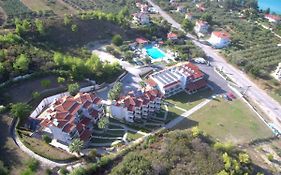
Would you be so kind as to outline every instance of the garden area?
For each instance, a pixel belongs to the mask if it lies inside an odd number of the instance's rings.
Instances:
[[[238,99],[233,101],[227,101],[222,98],[218,98],[213,100],[208,104],[204,107],[195,113],[190,116],[189,119],[198,122],[198,127],[214,138],[224,142],[228,141],[236,144],[248,142],[255,139],[271,137],[273,134],[271,130],[261,121],[255,113],[248,108],[244,102]],[[190,125],[183,120],[183,121],[174,127],[174,129],[185,129]]]
[[[48,159],[58,161],[72,160],[76,160],[77,158],[73,155],[70,154],[63,150],[57,148],[50,145],[44,141],[30,136],[31,132],[26,131],[18,129],[17,128],[17,132],[19,136],[19,137],[24,145],[31,150],[37,154]]]

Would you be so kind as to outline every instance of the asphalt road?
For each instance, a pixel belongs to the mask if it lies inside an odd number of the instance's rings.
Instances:
[[[209,56],[213,58],[211,62],[211,64],[217,67],[222,68],[224,72],[228,74],[229,78],[231,78],[237,85],[246,90],[247,88],[246,95],[253,101],[263,110],[265,114],[267,114],[272,123],[274,123],[275,127],[281,132],[281,107],[279,103],[268,95],[266,92],[261,89],[248,78],[243,72],[231,65],[227,63],[223,57],[219,55],[217,51],[214,49],[199,42],[194,38],[190,35],[186,36],[190,37],[195,44],[203,49],[207,56]],[[182,30],[181,25],[171,18],[171,16],[164,11],[157,5],[150,0],[147,0],[160,14],[163,18],[167,20],[172,26],[180,30]],[[280,122],[278,120],[279,118]]]

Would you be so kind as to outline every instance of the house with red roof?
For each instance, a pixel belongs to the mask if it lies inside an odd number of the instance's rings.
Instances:
[[[75,96],[65,96],[54,100],[50,105],[43,113],[38,116],[38,119],[41,120],[40,125],[40,130],[44,133],[49,135],[58,142],[65,145],[69,145],[73,139],[78,138],[83,141],[87,144],[91,138],[92,134],[93,125],[98,122],[98,120],[104,116],[104,111],[103,106],[99,97],[92,93],[79,93]]]
[[[156,114],[156,112],[160,110],[161,106],[162,95],[159,90],[153,89],[151,89],[143,92],[133,93],[128,93],[128,95],[122,97],[116,101],[113,101],[112,105],[111,106],[111,112],[112,116],[117,118],[121,120],[125,120],[129,122],[134,122],[135,120],[142,119],[146,119]]]
[[[142,25],[145,25],[150,23],[150,18],[148,14],[149,13],[143,12],[138,12],[140,13],[136,13],[132,14],[133,18],[133,22],[138,23]]]
[[[139,38],[135,38],[137,39],[135,40],[137,44],[142,45],[147,44],[149,42],[146,38],[140,37]]]
[[[209,28],[208,22],[201,20],[197,20],[195,25],[194,30],[196,33],[203,33],[203,34],[208,32],[208,28]]]
[[[281,17],[277,15],[268,14],[264,14],[266,15],[264,16],[266,20],[267,18],[269,22],[276,23],[280,23],[281,21]]]
[[[207,86],[207,81],[206,77],[197,66],[189,62],[186,63],[178,64],[150,75],[148,81],[149,79],[148,85],[152,87],[156,87],[164,96],[164,97],[168,97],[176,94],[184,90],[185,90],[190,93],[194,93],[198,90]]]
[[[225,32],[219,31],[214,31],[214,33],[213,31],[209,40],[208,40],[211,45],[216,48],[221,48],[225,47],[229,45],[231,41],[230,36],[231,35]]]
[[[167,39],[169,40],[173,40],[173,41],[178,39],[178,38],[177,34],[173,32],[169,32],[167,35]]]

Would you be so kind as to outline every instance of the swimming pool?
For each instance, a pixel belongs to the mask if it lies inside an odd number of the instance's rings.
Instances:
[[[166,56],[164,52],[157,48],[150,45],[146,46],[145,47],[146,53],[153,59],[160,59],[165,57]]]

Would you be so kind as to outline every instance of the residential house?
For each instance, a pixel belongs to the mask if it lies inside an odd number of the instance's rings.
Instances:
[[[202,20],[198,20],[197,19],[196,24],[194,28],[194,31],[197,33],[203,33],[203,34],[208,32],[208,28],[209,28],[208,22]]]
[[[136,39],[136,43],[139,45],[143,45],[148,44],[149,41],[145,38],[141,37],[137,38]]]
[[[274,71],[273,76],[275,78],[280,81],[281,81],[281,61],[278,65],[276,70]]]
[[[61,98],[55,99],[47,109],[37,118],[41,120],[40,125],[40,130],[46,133],[58,142],[65,145],[69,145],[74,138],[78,138],[84,141],[86,145],[91,138],[93,126],[100,118],[104,116],[104,111],[103,106],[99,97],[92,93],[79,93],[75,96],[65,96]]]
[[[144,3],[137,2],[136,4],[136,8],[137,6],[139,8],[141,12],[146,12],[144,13],[148,12],[148,9],[149,7],[147,3],[142,4]]]
[[[158,90],[154,89],[152,89],[142,92],[140,91],[136,93],[131,93],[126,96],[122,97],[116,101],[113,101],[112,105],[111,106],[111,115],[121,120],[125,120],[129,122],[134,122],[135,120],[142,119],[146,119],[156,114],[156,112],[160,110],[161,106],[161,103],[162,95]]]
[[[230,39],[230,35],[228,33],[220,31],[214,31],[214,33],[213,31],[209,40],[208,40],[211,45],[212,43],[213,47],[217,48],[221,48],[225,47],[229,45],[231,41]]]
[[[276,15],[269,14],[265,14],[264,18],[265,16],[266,20],[267,18],[269,22],[276,23],[280,23],[281,21],[281,17]]]
[[[184,90],[188,92],[189,93],[194,93],[198,90],[207,86],[207,81],[206,77],[197,66],[189,62],[188,63],[184,63],[173,66],[155,73],[151,74],[147,82],[149,86],[154,87],[155,87],[166,97],[168,97],[176,94]]]
[[[150,23],[150,19],[148,14],[144,12],[138,12],[140,13],[136,13],[132,14],[133,18],[133,21],[142,25],[145,25]]]
[[[176,33],[170,32],[167,34],[167,39],[170,40],[174,41],[178,39],[178,37]]]

